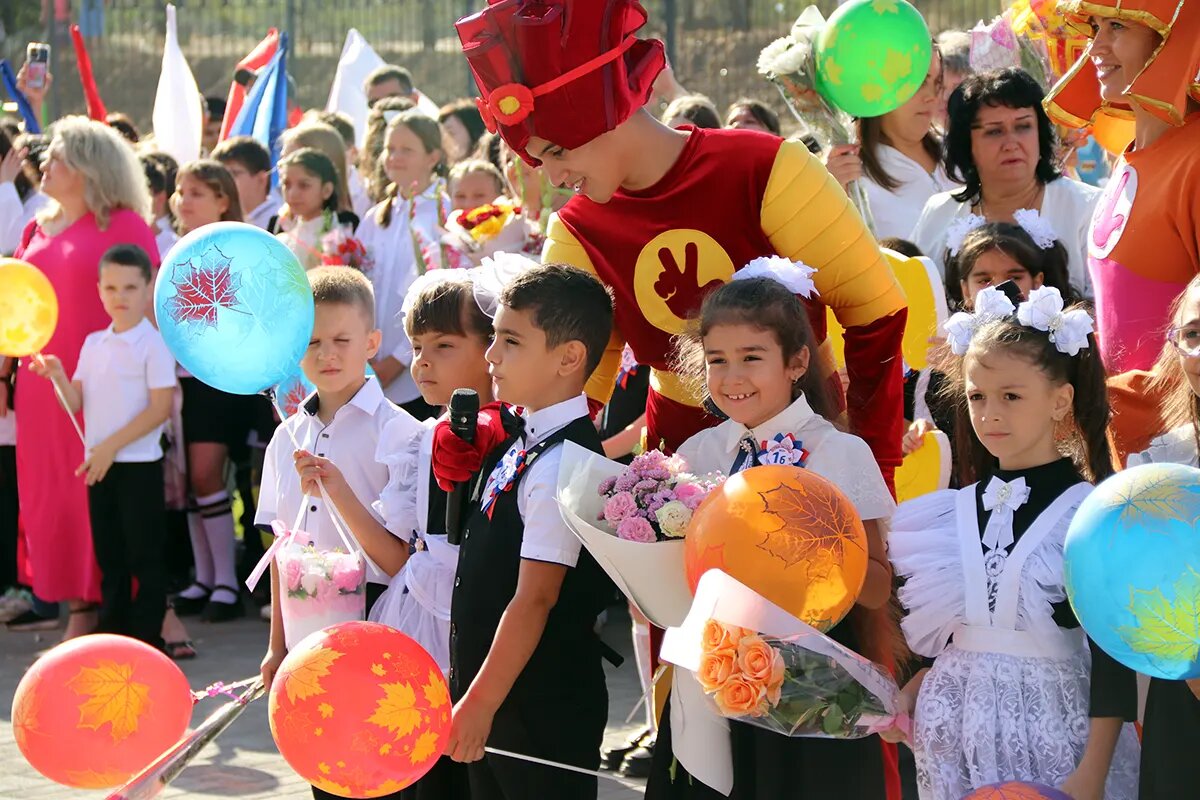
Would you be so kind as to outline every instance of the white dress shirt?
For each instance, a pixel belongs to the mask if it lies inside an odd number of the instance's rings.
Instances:
[[[271,219],[278,214],[283,204],[281,196],[276,188],[272,188],[268,193],[265,200],[254,209],[248,211],[244,210],[244,221],[261,229],[267,230]]]
[[[376,459],[376,445],[386,425],[393,419],[407,417],[416,430],[421,424],[386,399],[374,377],[369,377],[354,397],[336,412],[327,426],[317,417],[318,398],[316,393],[311,394],[294,414],[277,429],[266,450],[255,524],[265,527],[278,518],[290,528],[299,516],[299,528],[309,534],[318,549],[346,549],[322,496],[304,496],[294,464],[295,439],[301,448],[332,461],[360,501],[385,528],[385,521],[373,504],[388,481],[388,466]],[[387,584],[390,577],[367,561],[367,580],[372,583]],[[392,530],[394,535],[406,540],[412,530]]]
[[[1092,215],[1102,190],[1069,178],[1062,177],[1046,185],[1039,213],[1053,228],[1068,253],[1068,268],[1071,284],[1085,297],[1092,297],[1093,291],[1087,268],[1088,234]],[[946,237],[947,229],[954,220],[972,213],[971,205],[954,200],[952,191],[931,197],[923,210],[910,238],[938,267],[941,274],[945,276]]]
[[[409,403],[421,396],[409,371],[412,359],[412,346],[405,333],[400,311],[408,289],[423,270],[416,262],[413,229],[418,232],[417,239],[427,246],[432,246],[429,256],[437,261],[440,257],[436,246],[440,238],[438,201],[443,203],[442,220],[450,212],[450,203],[441,190],[441,184],[437,181],[415,199],[416,209],[414,214],[409,201],[396,201],[393,206],[390,224],[385,228],[376,221],[378,205],[371,208],[361,220],[356,234],[374,262],[367,274],[373,285],[376,305],[376,325],[382,332],[380,357],[391,355],[405,366],[405,371],[383,389],[388,399],[397,404]]]
[[[874,222],[876,238],[880,239],[892,237],[908,239],[920,216],[923,208],[930,198],[937,194],[956,188],[956,184],[948,178],[942,165],[938,164],[931,175],[921,164],[890,145],[878,145],[877,153],[882,169],[899,183],[894,190],[886,189],[864,175],[863,181]]]
[[[555,446],[542,453],[528,468],[520,480],[517,501],[524,528],[521,551],[522,559],[554,563],[575,567],[582,544],[564,523],[555,498],[562,451],[561,446]],[[495,487],[506,463],[511,463],[519,453],[533,447],[579,418],[590,416],[586,396],[582,394],[551,406],[525,414],[526,425],[523,440],[519,439],[511,446],[489,477],[480,499],[485,502]]]
[[[118,334],[111,327],[89,334],[84,341],[72,381],[81,382],[86,446],[89,451],[130,423],[149,406],[151,390],[175,387],[175,361],[159,331],[144,317],[136,326]],[[163,456],[160,440],[163,429],[161,425],[118,451],[115,462],[155,462]]]
[[[353,212],[361,221],[365,218],[373,203],[369,195],[364,181],[357,167],[352,165],[348,169],[347,180],[351,206]]]
[[[10,256],[19,246],[23,228],[24,206],[13,182],[0,183],[0,256]]]
[[[729,472],[738,456],[742,439],[748,435],[757,443],[772,442],[777,435],[791,435],[799,447],[809,451],[805,468],[830,480],[851,500],[862,520],[888,520],[895,509],[895,503],[885,483],[869,446],[859,437],[840,431],[812,410],[805,397],[801,396],[776,416],[751,430],[731,419],[692,436],[677,451],[694,473]]]
[[[158,253],[160,259],[164,259],[168,252],[180,238],[172,226],[171,221],[169,216],[164,216],[157,219],[155,223],[156,232],[155,236]]]

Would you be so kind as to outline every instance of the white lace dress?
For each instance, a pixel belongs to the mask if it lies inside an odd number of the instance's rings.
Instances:
[[[1092,487],[1080,483],[1064,492],[1038,516],[1007,554],[1003,548],[985,551],[978,523],[975,486],[939,492],[902,504],[894,516],[888,548],[897,573],[907,579],[899,595],[907,613],[901,627],[913,652],[937,659],[921,687],[914,715],[914,746],[921,800],[958,800],[974,788],[1007,780],[1026,780],[1057,787],[1074,771],[1084,751],[1089,731],[1090,652],[1082,629],[1061,629],[1053,619],[1053,604],[1064,601],[1063,541],[1072,516]],[[1131,725],[1125,726],[1106,787],[1106,800],[1133,800],[1137,795],[1138,745]]]
[[[448,543],[445,535],[428,534],[428,517],[433,430],[437,420],[430,420],[418,434],[391,424],[385,427],[377,447],[376,459],[388,466],[389,480],[374,505],[390,530],[413,530],[417,548],[373,607],[368,619],[393,627],[411,637],[431,655],[445,674],[449,669],[449,641],[450,609],[459,548]]]

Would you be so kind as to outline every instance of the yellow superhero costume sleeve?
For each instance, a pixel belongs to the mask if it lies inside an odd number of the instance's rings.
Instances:
[[[596,275],[596,270],[588,254],[581,244],[560,220],[555,213],[550,219],[542,254],[542,263],[557,263],[570,265]],[[590,378],[585,388],[587,396],[602,403],[607,403],[612,394],[621,365],[622,353],[625,345],[614,325],[613,333],[600,363]]]
[[[788,141],[780,148],[764,195],[761,213],[762,229],[781,256],[800,261],[817,270],[813,277],[822,302],[831,308],[842,325],[848,328],[868,324],[906,308],[905,297],[877,243],[837,182],[802,143]]]

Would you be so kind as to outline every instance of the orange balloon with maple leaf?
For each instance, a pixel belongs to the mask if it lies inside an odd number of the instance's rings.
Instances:
[[[796,466],[758,466],[732,476],[708,496],[695,513],[687,530],[685,546],[685,570],[690,589],[694,592],[701,576],[710,569],[722,570],[809,625],[825,632],[839,622],[855,603],[867,574],[868,550],[865,529],[852,503],[834,484],[814,472]]]
[[[449,732],[451,705],[448,686],[434,659],[415,641],[390,626],[369,622],[350,622],[331,626],[304,639],[284,660],[271,686],[269,702],[270,728],[281,755],[302,778],[322,790],[342,797],[375,798],[401,791],[424,775],[443,753]]]
[[[13,736],[23,756],[39,773],[60,784],[83,789],[104,789],[123,785],[184,736],[194,707],[190,688],[181,670],[163,653],[138,640],[122,636],[99,634],[75,638],[56,647],[37,661],[23,677],[14,696],[12,715]]]
[[[1059,790],[1042,784],[1018,781],[1014,781],[980,787],[966,795],[962,800],[1071,800],[1070,796]]]

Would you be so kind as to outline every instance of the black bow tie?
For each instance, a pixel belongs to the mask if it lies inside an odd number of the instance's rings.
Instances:
[[[514,408],[506,405],[501,407],[501,419],[502,425],[506,433],[511,437],[523,437],[526,426],[526,421],[524,417],[515,413]]]

